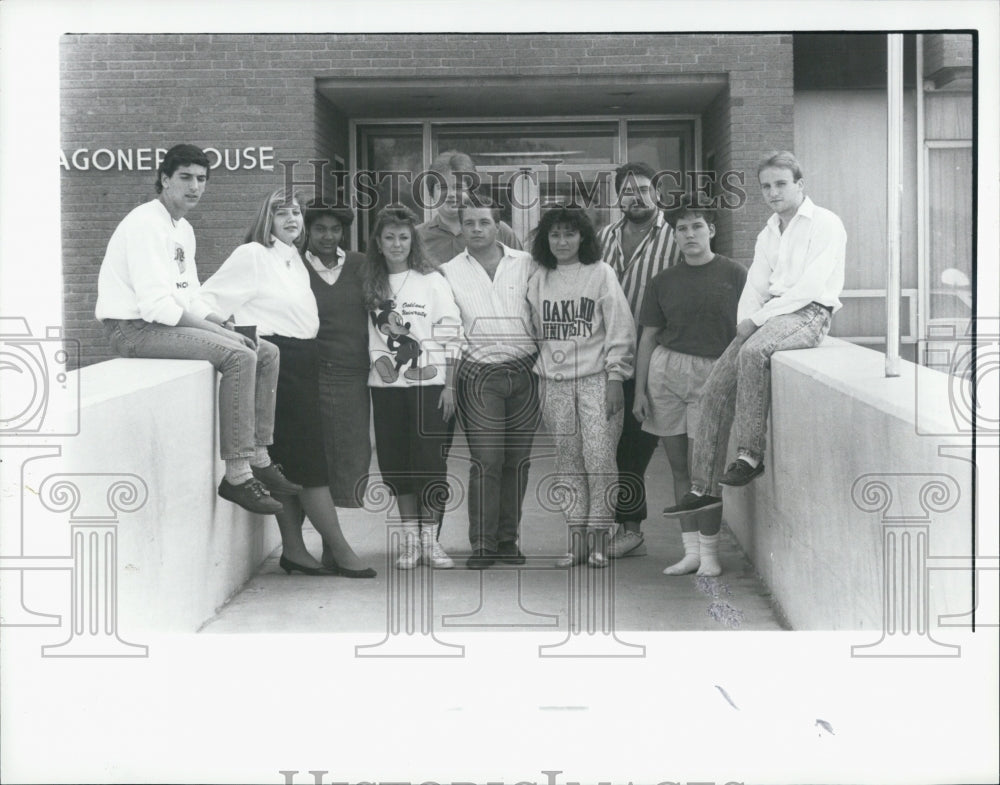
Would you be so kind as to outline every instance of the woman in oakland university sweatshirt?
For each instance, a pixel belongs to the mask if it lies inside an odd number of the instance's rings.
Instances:
[[[606,567],[606,544],[615,513],[610,495],[617,478],[615,454],[622,428],[624,399],[622,382],[632,376],[635,332],[631,311],[612,268],[601,260],[594,227],[583,210],[560,206],[542,215],[531,253],[542,268],[529,280],[527,298],[531,307],[534,334],[540,345],[535,370],[542,382],[542,418],[557,447],[557,467],[560,477],[562,506],[569,528],[570,550],[556,566],[570,566],[587,561],[591,567]]]

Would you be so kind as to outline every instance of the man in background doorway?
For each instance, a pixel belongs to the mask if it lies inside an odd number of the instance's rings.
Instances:
[[[431,219],[421,224],[417,228],[427,256],[437,266],[451,260],[466,250],[466,241],[463,235],[459,212],[463,191],[469,191],[473,183],[470,177],[477,171],[470,155],[454,150],[449,150],[440,153],[431,163],[430,170],[441,177],[429,177],[428,182],[432,204],[440,203]],[[511,249],[521,250],[522,246],[510,226],[501,220],[498,225],[498,242]]]

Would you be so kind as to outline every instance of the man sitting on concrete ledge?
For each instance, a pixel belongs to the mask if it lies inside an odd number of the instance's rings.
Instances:
[[[763,198],[774,212],[757,238],[753,261],[738,305],[737,334],[712,369],[702,393],[701,414],[695,432],[692,460],[692,488],[676,505],[666,508],[663,514],[683,516],[722,505],[720,485],[743,486],[763,472],[766,423],[770,402],[770,357],[775,351],[816,347],[829,331],[832,314],[842,306],[838,299],[844,284],[846,233],[841,220],[830,211],[815,205],[805,194],[801,166],[790,151],[770,153],[757,169]],[[737,457],[721,477],[717,476],[726,451],[735,417]]]
[[[226,469],[218,495],[254,513],[269,514],[280,512],[284,506],[267,492],[297,493],[302,487],[286,480],[278,466],[271,463],[267,449],[273,440],[275,396],[279,364],[278,347],[264,340],[255,341],[234,331],[231,324],[199,307],[194,298],[200,286],[196,268],[194,231],[184,216],[197,205],[206,187],[210,165],[206,154],[195,145],[181,144],[168,150],[157,172],[157,198],[135,208],[124,218],[113,233],[99,272],[96,317],[104,323],[112,350],[125,358],[153,358],[209,361],[222,375],[219,392],[220,446]]]

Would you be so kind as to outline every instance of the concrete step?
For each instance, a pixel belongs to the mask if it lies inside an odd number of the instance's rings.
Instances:
[[[520,547],[529,559],[523,567],[495,566],[487,570],[468,570],[464,565],[469,552],[465,500],[446,514],[439,541],[456,562],[455,570],[436,570],[423,566],[411,571],[396,571],[387,557],[386,514],[362,510],[340,510],[343,532],[360,557],[379,572],[375,580],[287,575],[278,567],[279,548],[255,575],[201,630],[208,633],[254,633],[367,632],[384,634],[399,597],[432,596],[432,604],[425,610],[439,639],[450,640],[464,631],[530,630],[566,633],[572,617],[586,627],[582,614],[590,608],[590,625],[612,625],[617,634],[628,631],[779,630],[784,628],[770,603],[768,593],[732,535],[723,527],[719,554],[724,573],[718,578],[662,575],[662,568],[680,559],[683,553],[678,522],[660,517],[659,510],[673,502],[669,468],[663,451],[657,451],[647,473],[647,492],[650,515],[643,527],[648,555],[614,560],[606,571],[587,568],[555,569],[553,559],[566,551],[566,523],[544,495],[545,478],[555,472],[552,452],[543,435],[536,443],[524,506]],[[464,496],[468,462],[463,436],[457,434],[449,465],[454,494]],[[320,553],[319,535],[306,526],[306,542],[314,556]],[[414,609],[410,621],[421,614]]]

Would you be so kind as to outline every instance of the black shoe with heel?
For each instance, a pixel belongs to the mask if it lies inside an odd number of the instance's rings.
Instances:
[[[279,559],[279,566],[289,575],[293,572],[299,572],[307,576],[332,576],[338,574],[325,567],[314,568],[303,566],[289,560],[283,554]]]
[[[329,570],[331,574],[342,577],[362,579],[373,578],[377,577],[377,572],[373,568],[368,567],[358,570],[346,568],[341,566],[331,557],[324,559],[323,564],[325,569]]]

